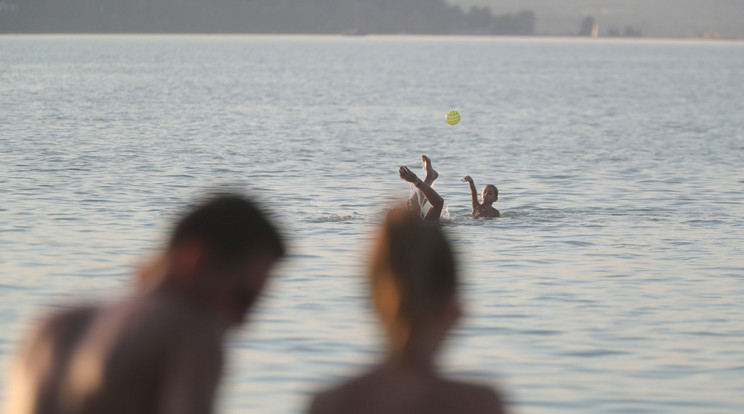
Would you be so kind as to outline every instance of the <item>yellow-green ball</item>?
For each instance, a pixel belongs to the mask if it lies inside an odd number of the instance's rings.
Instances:
[[[457,111],[453,110],[450,110],[446,115],[446,120],[448,124],[453,125],[457,124],[460,120],[460,115]]]

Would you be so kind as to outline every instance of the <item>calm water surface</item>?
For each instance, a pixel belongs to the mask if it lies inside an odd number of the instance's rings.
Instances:
[[[744,244],[744,44],[728,43],[379,37],[248,37],[196,36],[28,37],[0,37],[0,366],[3,370],[31,320],[47,305],[125,295],[134,269],[157,248],[177,208],[200,191],[221,182],[247,186],[275,211],[293,247],[249,327],[231,339],[229,370],[220,398],[221,413],[301,412],[312,390],[364,369],[382,354],[380,337],[367,300],[364,281],[366,248],[383,209],[410,190],[396,175],[399,164],[419,168],[421,153],[431,156],[440,174],[436,187],[447,201],[445,228],[456,240],[462,263],[464,300],[468,314],[446,347],[442,369],[456,376],[489,382],[503,389],[516,413],[738,413],[744,411]],[[469,190],[459,179],[469,173],[479,187],[490,182],[499,186],[501,219],[483,220],[469,218]],[[462,122],[451,128],[442,118],[449,109],[460,110]]]

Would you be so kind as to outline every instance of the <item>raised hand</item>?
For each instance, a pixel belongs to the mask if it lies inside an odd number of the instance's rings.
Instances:
[[[476,210],[480,208],[480,204],[478,201],[478,197],[474,182],[472,178],[468,175],[467,175],[461,179],[462,182],[466,182],[469,183],[470,191],[471,189],[471,194],[473,209],[473,215],[477,214],[476,213]]]

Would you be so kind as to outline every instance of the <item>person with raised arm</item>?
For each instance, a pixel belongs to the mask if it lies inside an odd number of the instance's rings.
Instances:
[[[492,184],[488,184],[483,187],[480,197],[482,202],[478,202],[478,194],[473,179],[468,175],[461,179],[462,182],[468,182],[470,187],[472,199],[472,216],[477,217],[500,217],[500,212],[491,205],[498,200],[498,188]]]

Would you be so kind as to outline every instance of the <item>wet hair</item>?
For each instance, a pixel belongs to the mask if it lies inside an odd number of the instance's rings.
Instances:
[[[189,211],[185,213],[177,223],[172,233],[168,246],[170,248],[183,241],[195,239],[205,243],[209,258],[216,263],[231,263],[243,257],[248,253],[254,250],[264,250],[280,259],[285,253],[285,248],[281,236],[276,228],[254,202],[245,196],[233,193],[217,193],[209,195]]]
[[[492,184],[488,184],[484,186],[484,190],[489,187],[493,188],[495,195],[498,199],[498,190],[496,186]]]
[[[385,280],[392,281],[397,293],[397,313],[394,323],[405,325],[405,335],[408,336],[423,324],[429,323],[447,303],[455,297],[457,289],[456,261],[450,244],[438,223],[422,220],[404,208],[394,208],[387,215],[373,252],[370,269],[371,282],[374,289]]]

